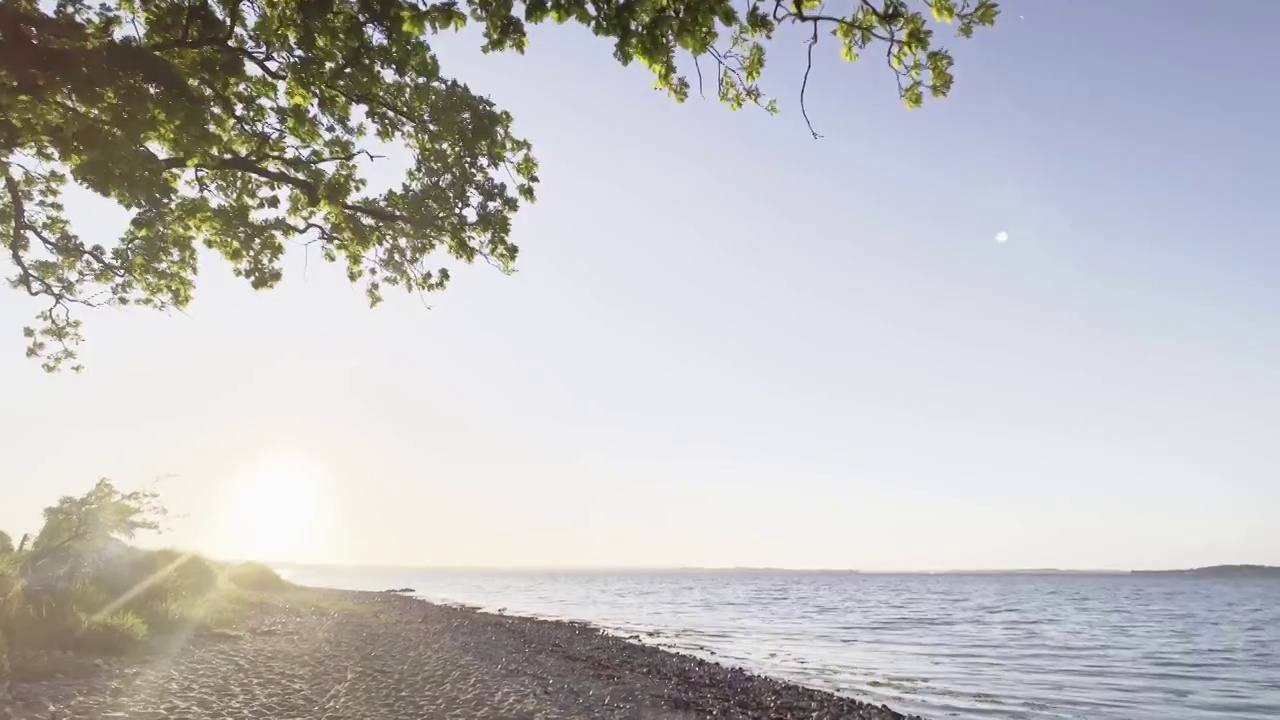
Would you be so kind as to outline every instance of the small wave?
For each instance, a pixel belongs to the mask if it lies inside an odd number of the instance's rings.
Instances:
[[[611,575],[440,578],[428,575],[376,580],[379,586],[427,587],[430,596],[481,607],[503,607],[556,619],[573,618],[674,651],[710,655],[750,670],[878,701],[897,698],[903,709],[926,708],[928,717],[979,720],[990,718],[1128,720],[1138,717],[1175,717],[1190,720],[1274,720],[1280,716],[1280,696],[1272,677],[1280,659],[1280,610],[1274,587],[1240,582],[1207,585],[1168,578],[1095,577],[801,576],[782,574],[684,576],[635,574]]]

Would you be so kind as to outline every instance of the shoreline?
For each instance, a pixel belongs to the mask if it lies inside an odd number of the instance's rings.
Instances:
[[[109,717],[124,720],[306,717],[318,720],[452,718],[503,718],[685,720],[705,717],[771,719],[921,720],[888,708],[753,673],[697,657],[630,640],[588,623],[501,614],[388,593],[299,588],[254,601],[236,633],[202,633],[134,660],[91,660],[82,670],[56,677],[11,682],[8,697],[0,690],[0,720]]]

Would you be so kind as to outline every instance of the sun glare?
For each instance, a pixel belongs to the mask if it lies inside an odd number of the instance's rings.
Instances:
[[[230,522],[227,528],[229,553],[238,558],[272,561],[304,560],[314,550],[320,539],[327,496],[323,470],[315,465],[296,457],[274,457],[254,463],[237,477],[230,498],[231,506],[225,515]]]

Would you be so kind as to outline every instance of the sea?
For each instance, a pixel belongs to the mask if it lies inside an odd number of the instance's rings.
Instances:
[[[1109,574],[866,574],[847,572],[695,571],[627,572],[517,572],[281,567],[287,578],[306,585],[369,590],[411,587],[420,598],[518,615],[585,621],[634,640],[872,702],[930,719],[1121,720],[1280,720],[1280,578]]]

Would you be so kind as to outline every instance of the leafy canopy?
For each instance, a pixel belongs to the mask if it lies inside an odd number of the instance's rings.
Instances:
[[[386,286],[424,293],[444,289],[451,277],[444,256],[467,264],[479,259],[510,273],[517,256],[510,221],[520,202],[532,202],[539,175],[529,142],[512,133],[512,116],[444,72],[428,41],[435,33],[479,24],[485,51],[524,51],[529,24],[577,22],[614,41],[614,58],[623,65],[639,61],[653,72],[658,87],[683,102],[692,86],[677,60],[688,56],[701,90],[704,64],[720,100],[736,109],[748,103],[776,110],[759,85],[768,43],[781,26],[799,26],[807,33],[809,62],[820,35],[831,36],[842,57],[851,61],[872,50],[882,52],[909,107],[950,91],[952,57],[934,43],[932,24],[951,23],[962,38],[995,21],[999,8],[990,0],[849,0],[839,13],[816,0],[749,0],[740,8],[729,0],[380,0],[6,0],[0,7],[0,225],[13,288],[48,304],[26,333],[29,354],[51,371],[73,363],[82,328],[73,309],[106,305],[181,308],[192,300],[199,245],[217,251],[255,288],[270,288],[281,279],[280,261],[288,242],[315,245],[327,261],[341,262],[375,305]],[[60,196],[70,182],[113,200],[133,214],[127,230],[111,245],[86,242],[68,220]],[[371,139],[405,148],[413,159],[398,185],[380,193],[368,190],[361,170],[377,160]]]
[[[43,511],[44,523],[32,545],[32,554],[38,557],[51,555],[64,549],[79,552],[90,551],[101,546],[111,539],[132,539],[138,531],[153,531],[159,529],[159,518],[167,513],[154,491],[144,490],[125,493],[118,490],[110,480],[102,479],[88,492],[80,497],[64,496]]]

